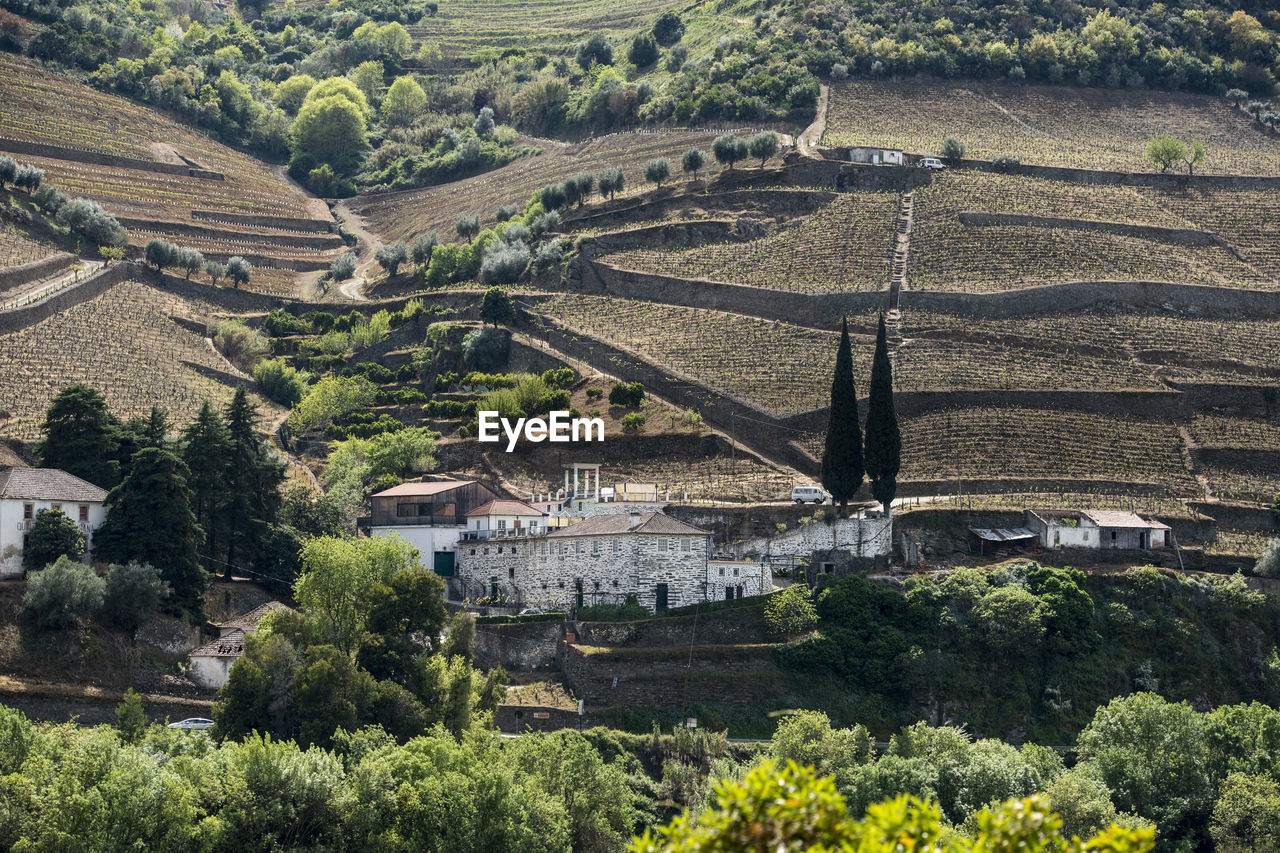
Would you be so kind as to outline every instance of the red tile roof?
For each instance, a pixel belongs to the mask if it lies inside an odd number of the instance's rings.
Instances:
[[[518,500],[494,499],[468,512],[466,516],[504,515],[527,516],[532,515],[541,516],[546,515],[543,511],[524,502]]]

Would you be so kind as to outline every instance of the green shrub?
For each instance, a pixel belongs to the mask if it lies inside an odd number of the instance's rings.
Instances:
[[[64,556],[78,559],[85,551],[86,537],[75,522],[59,509],[42,509],[37,513],[29,529],[22,557],[23,568],[29,572],[41,569]]]
[[[124,564],[117,564],[109,566],[105,582],[105,594],[104,601],[107,615],[113,623],[132,635],[137,628],[159,609],[162,602],[168,599],[171,591],[169,583],[163,580],[159,569],[149,564],[132,561]]]
[[[1280,577],[1280,537],[1268,541],[1255,564],[1254,574],[1265,577]]]
[[[270,399],[286,407],[293,407],[301,400],[311,379],[311,375],[304,371],[300,371],[289,365],[282,357],[260,361],[254,368],[253,375],[263,394]]]
[[[271,352],[271,345],[263,335],[247,326],[243,320],[223,320],[216,323],[212,331],[212,339],[218,350],[232,363],[243,369],[252,371],[259,361],[267,357]]]
[[[624,416],[621,420],[621,425],[624,432],[629,433],[638,433],[642,431],[647,421],[647,416],[639,412],[633,412]]]
[[[817,626],[818,618],[810,590],[806,584],[794,584],[781,592],[769,597],[764,609],[764,619],[766,630],[771,637],[778,639],[790,637],[810,631]]]
[[[103,605],[106,582],[87,565],[64,555],[43,570],[29,574],[23,600],[24,607],[30,611],[38,627],[44,629],[66,627],[97,612]]]
[[[615,383],[610,390],[608,398],[611,405],[621,406],[631,408],[639,406],[643,402],[645,395],[644,387],[640,382],[624,383]]]

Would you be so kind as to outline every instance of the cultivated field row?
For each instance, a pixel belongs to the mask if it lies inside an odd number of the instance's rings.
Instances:
[[[926,154],[936,154],[945,136],[958,137],[967,147],[966,157],[988,160],[1003,156],[1020,157],[1023,163],[1077,168],[1147,172],[1154,168],[1144,160],[1147,141],[1159,133],[1171,133],[1182,138],[1203,140],[1210,151],[1207,161],[1196,171],[1208,174],[1280,175],[1280,144],[1224,99],[1203,95],[1140,90],[1090,89],[1061,86],[1031,86],[922,80],[898,82],[878,80],[841,82],[831,87],[823,145],[873,145]]]

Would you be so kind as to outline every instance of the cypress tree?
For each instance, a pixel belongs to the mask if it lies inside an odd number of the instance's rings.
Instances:
[[[36,447],[44,467],[61,469],[105,489],[113,488],[120,480],[120,464],[117,458],[120,423],[109,411],[102,393],[88,385],[77,383],[62,389],[52,400],[41,425],[45,437]]]
[[[131,471],[121,484],[112,490],[105,499],[109,515],[94,535],[95,556],[105,562],[124,563],[131,561],[148,563],[159,568],[173,591],[169,603],[175,608],[197,614],[203,611],[201,597],[210,579],[199,562],[199,545],[202,534],[191,508],[191,495],[187,483],[189,473],[184,463],[173,453],[159,448],[143,448],[135,454]]]
[[[143,437],[145,446],[160,448],[164,448],[167,439],[169,428],[167,412],[153,405],[143,431]]]
[[[189,471],[188,484],[192,494],[192,506],[197,522],[204,531],[204,557],[214,559],[219,555],[218,545],[226,536],[226,508],[229,496],[226,474],[230,445],[226,429],[220,416],[206,400],[195,419],[183,433],[182,457]],[[206,565],[210,570],[216,572],[214,565]]]
[[[830,412],[821,467],[821,478],[824,487],[840,506],[841,515],[847,515],[847,502],[852,499],[863,481],[862,435],[860,430],[856,387],[853,375],[851,348],[847,327],[847,319],[842,318],[842,328],[832,384]]]
[[[901,439],[893,398],[892,366],[888,354],[885,323],[883,313],[880,317],[872,369],[865,436],[865,467],[873,495],[883,506],[886,516],[890,514],[892,501],[896,494],[896,480],[901,464]]]

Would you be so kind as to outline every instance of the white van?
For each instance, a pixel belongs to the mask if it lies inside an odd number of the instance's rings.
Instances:
[[[795,486],[792,492],[792,500],[799,504],[810,502],[817,504],[823,503],[827,499],[827,495],[822,488],[814,486]]]
[[[945,170],[947,167],[940,159],[932,157],[925,157],[919,161],[919,165],[921,168],[925,168],[933,170]]]

